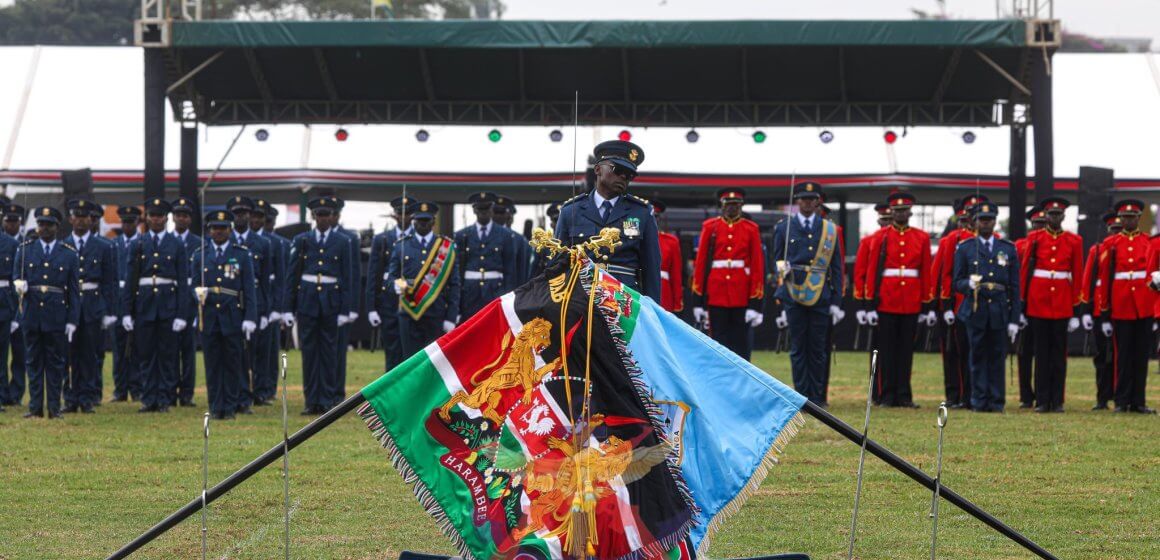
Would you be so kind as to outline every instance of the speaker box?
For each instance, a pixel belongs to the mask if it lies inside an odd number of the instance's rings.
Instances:
[[[1079,220],[1078,233],[1083,238],[1085,254],[1091,245],[1103,239],[1105,230],[1105,226],[1101,219],[1102,215],[1111,209],[1113,202],[1114,173],[1112,169],[1093,167],[1080,167],[1078,194],[1078,216]]]
[[[91,169],[86,168],[84,169],[65,171],[61,172],[61,181],[66,201],[78,198],[89,200],[93,200],[92,174]]]

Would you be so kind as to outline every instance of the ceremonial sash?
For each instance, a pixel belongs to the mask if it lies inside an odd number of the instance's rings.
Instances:
[[[427,309],[438,297],[454,267],[455,253],[454,243],[451,239],[444,237],[439,237],[435,248],[429,252],[427,258],[418,274],[411,282],[400,298],[400,307],[415,320],[420,319]]]
[[[789,295],[796,303],[806,306],[813,306],[820,297],[826,282],[829,267],[837,242],[837,227],[831,220],[823,220],[821,239],[811,265],[806,271],[803,282],[799,283],[794,282],[795,276],[792,271],[786,284]],[[787,235],[789,235],[789,225],[787,221]]]

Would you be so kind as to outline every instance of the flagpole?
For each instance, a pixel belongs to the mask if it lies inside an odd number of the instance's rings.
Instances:
[[[801,411],[810,415],[856,444],[864,445],[867,451],[933,492],[937,483],[931,477],[916,467],[869,438],[865,438],[855,429],[816,404],[807,401]],[[944,485],[939,484],[939,495],[964,511],[1011,540],[1045,560],[1057,560],[1057,558],[1039,545]]]
[[[287,453],[362,404],[367,401],[362,393],[358,392],[273,447],[233,474],[204,493],[199,495],[184,506],[117,551],[106,558],[109,560],[123,559],[199,511],[283,456]],[[944,495],[951,493],[944,487],[942,491]]]

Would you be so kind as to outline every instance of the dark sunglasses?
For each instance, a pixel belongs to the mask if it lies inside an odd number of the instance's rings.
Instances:
[[[624,178],[629,181],[634,180],[637,176],[637,172],[623,165],[612,162],[604,162],[611,167],[613,173]]]

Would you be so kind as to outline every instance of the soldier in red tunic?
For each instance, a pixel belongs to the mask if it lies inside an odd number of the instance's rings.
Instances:
[[[1062,198],[1052,197],[1039,202],[1046,219],[1045,227],[1030,233],[1025,240],[1024,251],[1020,252],[1022,278],[1019,284],[1024,292],[1022,298],[1029,323],[1027,330],[1034,341],[1036,412],[1063,412],[1063,406],[1067,365],[1068,335],[1079,327],[1079,306],[1082,300],[1082,239],[1077,234],[1062,230],[1062,222],[1069,202]]]
[[[741,188],[720,189],[717,194],[721,209],[721,216],[703,221],[692,280],[692,291],[702,299],[694,310],[695,319],[700,323],[708,318],[711,336],[721,344],[748,360],[751,354],[751,338],[749,329],[760,325],[764,319],[761,310],[765,274],[762,242],[757,224],[741,216],[745,193]]]
[[[1113,400],[1113,390],[1114,366],[1110,344],[1110,338],[1104,335],[1101,329],[1095,329],[1094,333],[1095,353],[1093,357],[1093,365],[1095,370],[1096,392],[1096,403],[1091,410],[1107,410],[1109,401]],[[1083,298],[1085,313],[1082,318],[1083,329],[1093,332],[1094,322],[1092,317],[1094,297],[1100,286],[1096,268],[1106,250],[1102,241],[1091,246],[1085,263],[1083,278]],[[1118,234],[1123,226],[1121,219],[1115,211],[1104,213],[1102,219],[1105,224],[1108,237]]]
[[[1129,199],[1118,202],[1115,209],[1123,222],[1123,231],[1105,240],[1103,253],[1098,264],[1100,286],[1096,288],[1095,302],[1101,318],[1101,328],[1104,334],[1112,338],[1114,368],[1114,388],[1115,412],[1134,412],[1152,414],[1154,410],[1145,406],[1144,391],[1152,338],[1153,310],[1155,295],[1149,284],[1156,286],[1159,282],[1149,280],[1149,237],[1138,230],[1138,221],[1144,205],[1140,200]]]
[[[876,346],[879,350],[879,367],[875,393],[877,402],[883,406],[917,408],[914,402],[910,383],[917,323],[921,321],[932,327],[935,321],[935,314],[930,308],[932,290],[930,238],[927,232],[908,226],[915,197],[909,193],[898,192],[890,195],[887,201],[892,211],[893,223],[880,234],[869,249],[869,259],[863,296],[867,306],[867,319],[871,324],[878,323]]]
[[[1026,318],[1025,311],[1021,310],[1019,321],[1020,333],[1015,348],[1021,409],[1029,409],[1035,406],[1035,394],[1033,385],[1035,346],[1034,332],[1026,329],[1028,323]],[[1032,234],[1043,229],[1046,223],[1046,218],[1040,206],[1036,205],[1027,211],[1027,219],[1030,223],[1030,228],[1028,236],[1014,242],[1022,263],[1027,250],[1029,239]],[[1022,284],[1024,291],[1021,295],[1021,299],[1025,304],[1026,284]]]
[[[956,312],[964,296],[953,290],[952,281],[955,249],[960,242],[975,235],[972,211],[976,203],[989,200],[984,195],[972,195],[954,203],[957,228],[940,238],[936,254],[933,258],[931,271],[932,281],[930,298],[940,319],[936,328],[939,337],[944,375],[945,401],[950,408],[969,408],[971,388],[969,373],[969,343],[964,326],[955,324]]]
[[[667,220],[663,219],[663,214],[667,207],[664,203],[658,200],[652,200],[653,213],[658,223],[661,264],[660,276],[661,280],[661,298],[660,303],[663,308],[673,313],[679,313],[684,309],[683,288],[683,269],[684,263],[681,251],[679,238],[674,234],[667,232]]]

